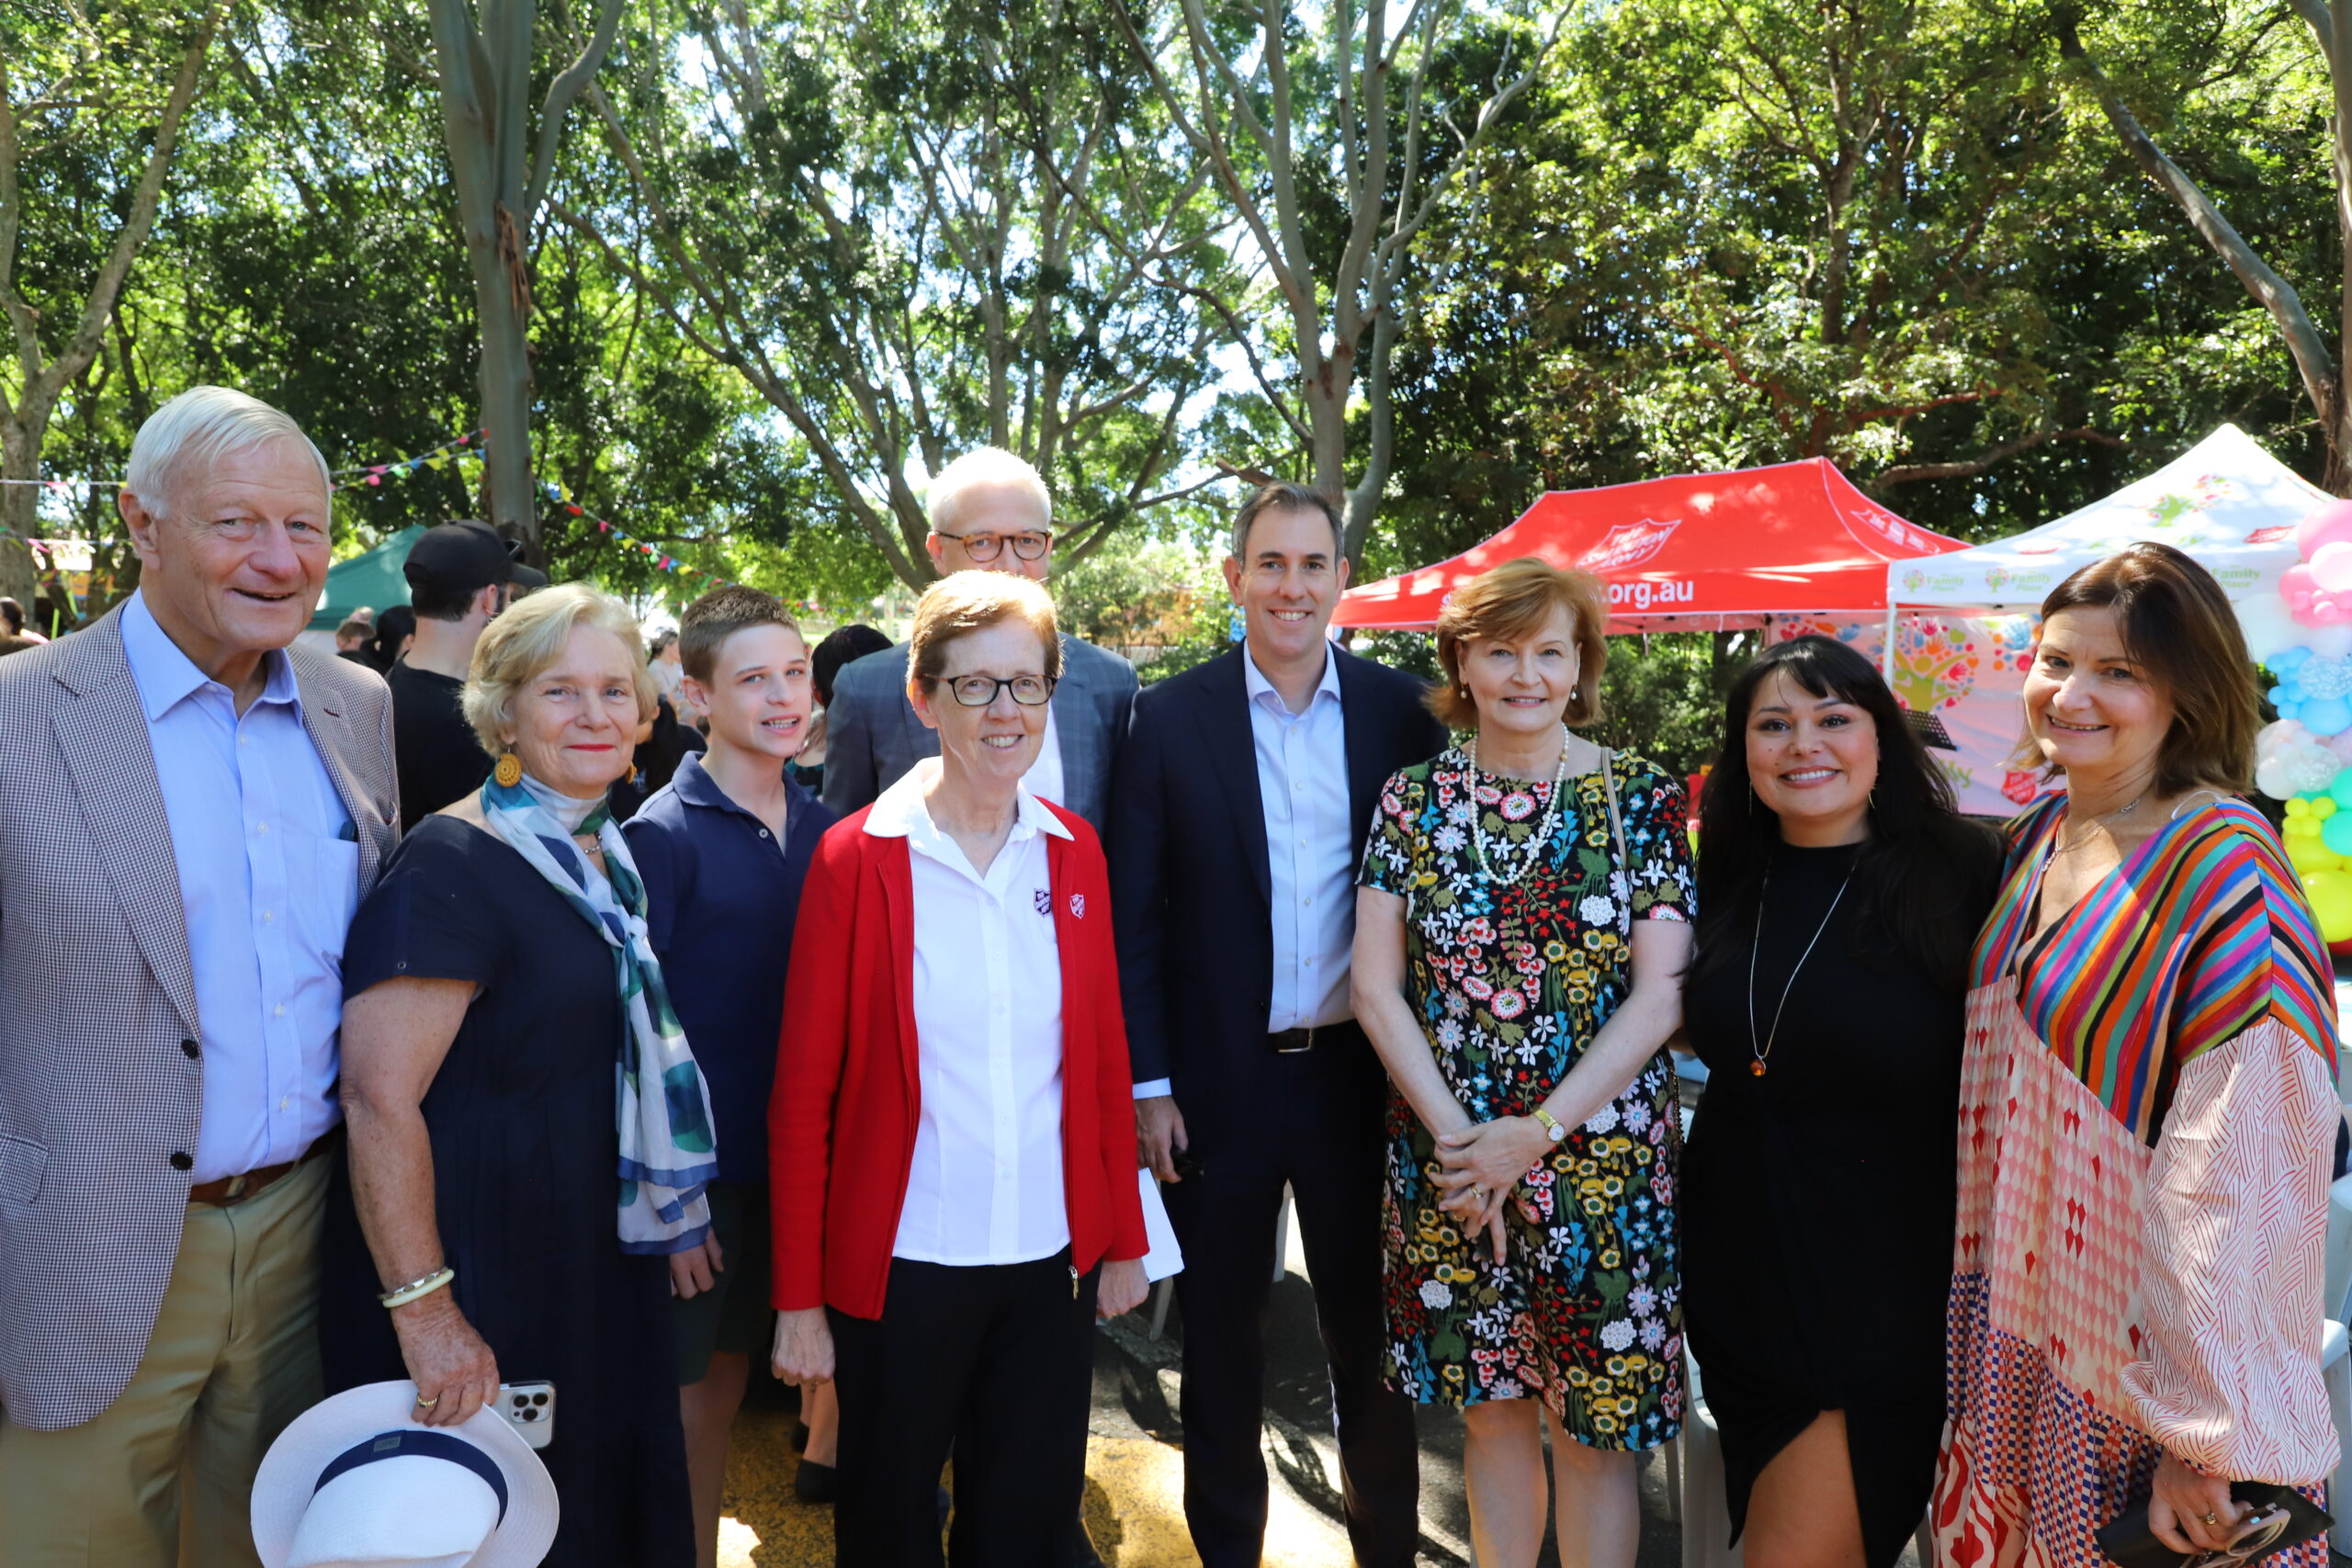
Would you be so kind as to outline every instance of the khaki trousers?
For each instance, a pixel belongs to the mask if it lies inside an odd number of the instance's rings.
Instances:
[[[192,1204],[155,1327],[130,1383],[107,1410],[85,1425],[42,1433],[0,1419],[0,1568],[257,1568],[248,1512],[253,1478],[267,1447],[293,1418],[322,1396],[316,1333],[319,1241],[331,1159],[311,1160],[253,1198],[225,1208]]]

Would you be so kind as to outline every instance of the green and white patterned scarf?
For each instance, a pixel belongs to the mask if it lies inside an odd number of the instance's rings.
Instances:
[[[625,1253],[673,1254],[701,1244],[710,1227],[705,1184],[717,1176],[713,1123],[706,1083],[671,1006],[658,960],[649,944],[644,888],[617,826],[600,802],[571,829],[558,810],[571,804],[526,777],[518,786],[502,786],[493,776],[483,784],[479,802],[491,829],[531,863],[614,950],[617,987],[627,1021],[616,1063],[619,1150],[618,1235]],[[605,858],[602,874],[572,841],[572,833],[594,833]]]

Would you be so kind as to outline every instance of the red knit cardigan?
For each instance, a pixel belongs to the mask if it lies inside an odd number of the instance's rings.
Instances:
[[[807,875],[787,977],[778,1066],[770,1109],[774,1306],[784,1311],[830,1305],[854,1317],[879,1319],[920,1119],[921,1089],[912,993],[913,897],[909,840],[864,831],[870,807],[834,825],[820,840]],[[1046,837],[1062,986],[1064,1181],[1073,1265],[1083,1273],[1102,1258],[1136,1259],[1148,1250],[1137,1181],[1136,1127],[1104,859],[1093,830],[1079,817],[1046,803],[1073,838]]]

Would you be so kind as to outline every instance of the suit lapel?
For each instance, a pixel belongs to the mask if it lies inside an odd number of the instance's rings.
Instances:
[[[374,827],[379,819],[375,806],[354,775],[345,759],[356,746],[350,723],[335,693],[305,682],[298,666],[295,674],[304,726],[353,824],[358,851],[356,895],[373,886],[381,850]]]
[[[1381,760],[1390,753],[1377,727],[1374,700],[1363,664],[1334,644],[1330,650],[1338,668],[1348,781],[1351,840],[1359,853],[1386,775]]]
[[[76,694],[53,711],[51,728],[74,782],[92,845],[115,890],[142,955],[192,1037],[198,1032],[198,1010],[176,860],[139,691],[122,649],[119,610],[72,639],[74,657],[60,665],[55,677]]]
[[[1271,903],[1271,872],[1263,806],[1242,666],[1246,652],[1238,648],[1204,668],[1204,706],[1201,718],[1204,750],[1223,797],[1227,800],[1261,900]]]
[[[1063,635],[1064,674],[1052,698],[1062,776],[1061,803],[1076,809],[1079,804],[1097,799],[1099,760],[1085,742],[1097,732],[1092,707],[1095,698],[1087,664],[1072,657],[1072,637]]]

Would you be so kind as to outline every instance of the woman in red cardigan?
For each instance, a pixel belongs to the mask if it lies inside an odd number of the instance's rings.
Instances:
[[[922,722],[939,732],[942,751],[826,833],[810,865],[787,978],[786,1017],[771,1111],[777,1375],[792,1382],[837,1381],[841,1411],[836,1557],[862,1568],[938,1563],[934,1489],[952,1448],[956,1460],[955,1564],[1046,1564],[1066,1554],[1083,1483],[1094,1319],[1132,1310],[1147,1293],[1131,1092],[1103,857],[1083,820],[1034,797],[1021,783],[1041,750],[1062,654],[1050,603],[1036,583],[1001,572],[962,572],[934,585],[920,601],[910,641],[909,695]]]

